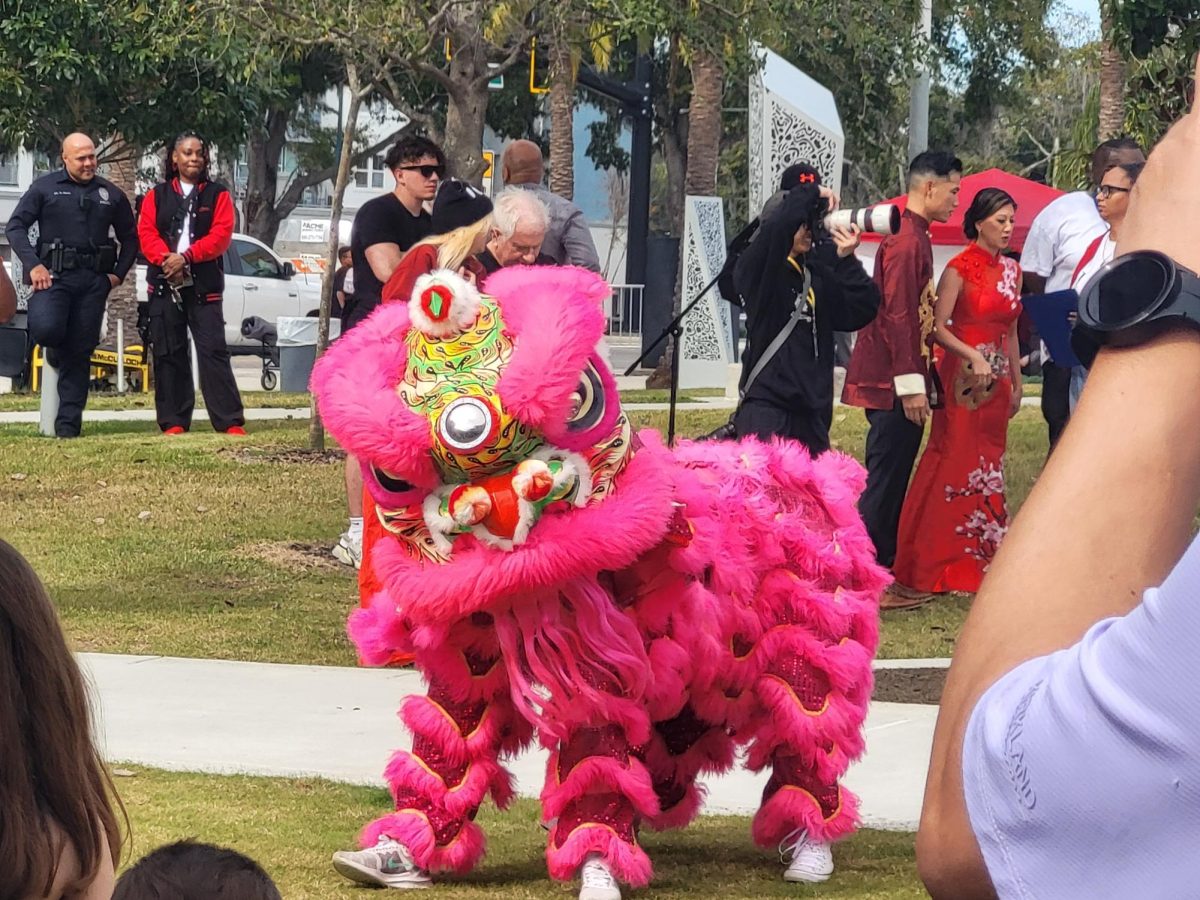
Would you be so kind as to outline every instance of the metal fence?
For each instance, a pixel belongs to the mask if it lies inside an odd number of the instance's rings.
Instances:
[[[608,337],[611,342],[640,342],[642,331],[642,324],[644,285],[612,284],[612,296],[606,300],[605,311],[608,327]]]

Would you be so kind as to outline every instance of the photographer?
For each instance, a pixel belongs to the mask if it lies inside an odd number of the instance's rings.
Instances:
[[[158,425],[165,435],[179,435],[189,430],[195,402],[187,338],[189,328],[195,343],[201,388],[214,430],[233,435],[244,435],[244,414],[225,339],[222,305],[224,282],[222,257],[232,239],[235,215],[228,190],[208,180],[208,144],[191,131],[180,134],[166,151],[166,180],[144,196],[137,226],[143,252],[148,262],[149,318],[155,368],[155,400]]]
[[[785,170],[782,189],[764,206],[759,230],[736,264],[733,279],[746,307],[748,339],[743,357],[742,400],[733,422],[739,436],[755,435],[764,440],[777,436],[800,441],[815,455],[828,450],[833,401],[834,331],[857,331],[873,319],[879,306],[879,291],[853,254],[860,242],[859,228],[835,229],[828,240],[818,240],[823,216],[837,205],[831,190],[820,187],[819,173],[803,163]]]

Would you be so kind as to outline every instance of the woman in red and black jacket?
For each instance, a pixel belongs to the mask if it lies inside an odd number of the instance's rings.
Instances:
[[[228,189],[208,180],[208,145],[190,130],[178,136],[167,150],[166,181],[155,186],[142,201],[138,223],[142,251],[149,264],[147,276],[151,341],[155,368],[155,399],[158,424],[165,435],[183,434],[190,428],[195,401],[186,333],[190,327],[196,349],[201,388],[214,430],[230,434],[244,435],[244,413],[225,340],[222,304],[224,281],[222,256],[231,243],[235,215]]]

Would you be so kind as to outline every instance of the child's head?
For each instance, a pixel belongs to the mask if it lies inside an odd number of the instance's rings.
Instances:
[[[0,868],[0,896],[44,896],[52,886],[66,839],[79,860],[80,884],[89,882],[108,853],[115,861],[121,841],[108,775],[93,744],[88,699],[81,672],[69,650],[53,606],[42,583],[20,553],[0,539],[0,818],[0,859],[10,861]]]
[[[113,894],[113,900],[281,900],[281,894],[269,875],[256,862],[233,850],[190,841],[182,841],[155,849],[122,875]]]

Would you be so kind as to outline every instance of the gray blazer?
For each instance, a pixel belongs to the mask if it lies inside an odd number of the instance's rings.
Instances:
[[[543,184],[526,183],[513,186],[534,192],[548,209],[550,222],[541,252],[553,258],[560,264],[576,265],[596,272],[600,271],[599,257],[588,226],[581,210],[574,203],[551,192]]]

